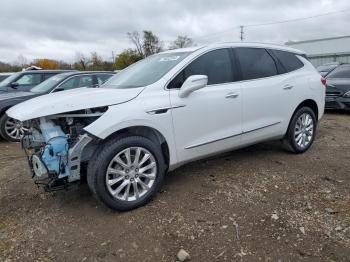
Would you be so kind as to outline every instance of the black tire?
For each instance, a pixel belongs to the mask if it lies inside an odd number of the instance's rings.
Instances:
[[[160,145],[158,145],[147,138],[139,136],[128,136],[126,137],[116,138],[107,141],[101,145],[88,165],[87,181],[90,189],[97,199],[112,209],[120,211],[125,211],[137,208],[149,202],[156,194],[160,190],[166,170],[166,166]],[[138,199],[131,201],[121,200],[114,197],[112,195],[107,188],[106,181],[106,172],[109,165],[112,160],[117,154],[130,147],[142,147],[149,151],[153,156],[156,162],[157,170],[155,181],[147,193]]]
[[[293,116],[291,120],[285,137],[283,142],[287,150],[294,153],[299,154],[306,152],[312,145],[314,141],[316,133],[317,125],[317,120],[314,112],[311,108],[307,107],[302,107],[296,111]],[[313,125],[313,132],[309,143],[304,147],[298,145],[295,138],[295,130],[297,123],[298,119],[304,114],[308,114],[311,117]]]
[[[0,118],[0,136],[4,139],[10,142],[18,142],[21,140],[19,139],[15,139],[9,136],[7,133],[5,129],[5,125],[6,123],[9,118],[6,114],[3,114]]]

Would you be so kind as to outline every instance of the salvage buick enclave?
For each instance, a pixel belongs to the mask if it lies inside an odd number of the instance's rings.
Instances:
[[[85,170],[89,187],[97,198],[111,208],[118,210],[130,210],[148,202],[160,188],[165,173],[191,161],[267,140],[280,139],[293,153],[302,153],[309,149],[315,138],[317,124],[323,115],[325,99],[325,89],[321,77],[301,51],[281,46],[250,43],[226,43],[168,51],[151,56],[129,67],[110,79],[102,88],[65,91],[32,99],[16,106],[7,111],[8,116],[21,121],[29,121],[30,128],[22,141],[35,182],[44,186],[47,191],[66,187],[82,178]]]

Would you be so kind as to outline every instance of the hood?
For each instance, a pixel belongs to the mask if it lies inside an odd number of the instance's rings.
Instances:
[[[20,92],[16,91],[18,92],[0,92],[0,101],[2,101],[12,99],[22,98],[30,96],[35,96],[35,94],[30,92]]]
[[[7,111],[7,115],[17,120],[24,121],[46,116],[64,113],[78,110],[113,105],[123,103],[133,99],[142,92],[143,88],[120,89],[106,88],[79,88],[71,90],[48,94],[35,98],[19,104],[11,108]]]

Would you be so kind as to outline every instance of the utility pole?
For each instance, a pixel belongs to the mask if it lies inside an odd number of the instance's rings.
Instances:
[[[244,27],[242,24],[240,27],[240,40],[243,41],[244,39]]]
[[[112,63],[115,63],[115,58],[114,51],[112,51]]]

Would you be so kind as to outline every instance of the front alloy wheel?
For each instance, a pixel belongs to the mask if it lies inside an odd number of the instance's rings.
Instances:
[[[109,164],[106,174],[106,185],[110,194],[117,199],[124,201],[134,201],[142,197],[151,189],[154,184],[157,173],[157,166],[155,158],[147,149],[140,147],[129,147],[116,155]]]
[[[23,136],[28,130],[28,128],[23,125],[23,122],[14,119],[9,117],[6,114],[1,117],[0,122],[0,135],[6,140],[12,142],[19,142],[20,140]]]
[[[98,200],[102,202],[112,209],[124,211],[133,209],[143,205],[150,201],[160,188],[166,171],[166,167],[164,157],[160,145],[145,137],[137,136],[129,136],[121,138],[117,137],[106,141],[95,153],[88,165],[88,170],[87,179],[89,187]]]

